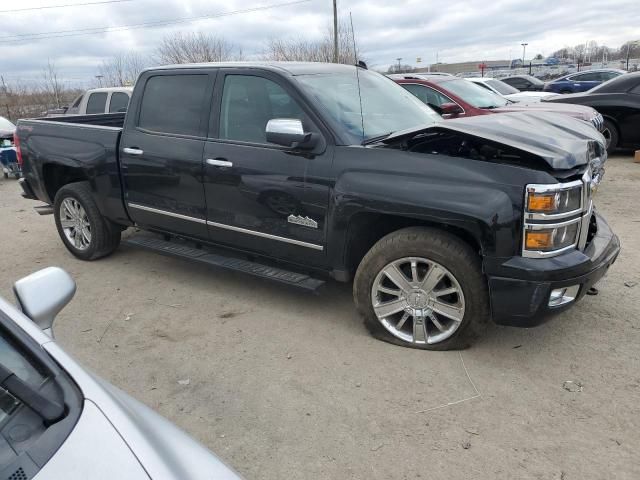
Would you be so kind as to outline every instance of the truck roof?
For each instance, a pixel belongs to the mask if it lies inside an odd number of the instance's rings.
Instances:
[[[123,87],[104,87],[94,88],[86,90],[85,95],[86,93],[103,92],[110,92],[125,91],[132,92],[134,87],[130,86],[125,86]]]
[[[254,68],[272,71],[285,72],[294,75],[353,72],[354,65],[337,64],[318,62],[300,62],[278,61],[244,61],[240,62],[216,62],[187,64],[169,65],[146,69],[145,71],[153,71],[173,69],[199,69],[222,68]]]

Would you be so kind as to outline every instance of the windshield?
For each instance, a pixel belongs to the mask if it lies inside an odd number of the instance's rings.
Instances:
[[[452,80],[453,81],[441,82],[441,86],[476,108],[495,108],[504,106],[508,104],[508,100],[474,83],[462,79]]]
[[[544,85],[545,82],[533,76],[527,75],[519,78],[523,78],[535,85]]]
[[[506,95],[518,93],[521,91],[511,86],[506,83],[499,80],[492,79],[485,82],[489,85],[495,90],[502,95]]]
[[[596,86],[588,91],[594,93],[598,92],[607,93],[621,93],[628,90],[629,86],[624,84],[628,83],[627,82],[629,77],[623,75],[619,75]]]
[[[439,116],[411,94],[389,79],[377,73],[362,69],[358,70],[360,89],[360,96],[358,90],[358,77],[357,79],[355,66],[352,73],[337,73],[300,75],[295,77],[304,90],[318,102],[335,122],[345,128],[354,144],[359,144],[367,140],[394,132],[434,123],[439,120]],[[360,106],[361,96],[362,111]]]
[[[13,130],[15,129],[15,125],[8,120],[2,117],[0,117],[0,130]]]

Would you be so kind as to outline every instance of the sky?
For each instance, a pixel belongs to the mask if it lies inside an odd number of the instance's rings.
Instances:
[[[326,35],[332,21],[332,0],[312,0],[251,12],[245,10],[296,1],[289,0],[107,0],[0,0],[0,73],[7,82],[40,80],[48,59],[54,62],[62,79],[73,86],[83,86],[93,80],[101,63],[114,55],[131,52],[149,55],[164,36],[178,31],[211,33],[222,37],[241,48],[246,59],[259,58],[268,39],[281,38],[315,40]],[[383,71],[400,56],[403,64],[425,66],[438,60],[444,62],[522,58],[522,42],[527,42],[527,59],[538,53],[548,55],[558,48],[594,41],[616,48],[628,40],[640,38],[640,0],[537,0],[495,0],[491,1],[465,0],[432,1],[428,0],[338,0],[338,15],[346,20],[352,12],[357,46],[370,67]],[[94,29],[154,23],[166,23],[155,28],[132,28],[96,33]],[[220,14],[228,15],[185,21],[171,25],[166,22]],[[28,35],[59,31],[36,37]],[[80,6],[99,1],[108,3]],[[422,64],[415,63],[419,56]]]

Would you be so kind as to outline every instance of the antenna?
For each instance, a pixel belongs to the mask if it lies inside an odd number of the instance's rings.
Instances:
[[[366,136],[365,137],[364,118],[362,106],[362,101],[360,84],[359,79],[359,71],[360,67],[359,67],[357,58],[356,49],[356,45],[353,24],[351,11],[349,12],[350,20],[351,30],[354,52],[354,61],[356,72],[360,109],[361,118],[362,136],[362,143],[364,143]]]

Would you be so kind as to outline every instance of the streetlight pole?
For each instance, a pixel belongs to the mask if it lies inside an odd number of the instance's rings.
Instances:
[[[397,58],[396,59],[398,62],[398,67],[397,72],[400,73],[401,67],[401,63],[402,57]]]
[[[521,43],[521,45],[523,48],[523,53],[522,62],[523,68],[525,63],[525,59],[526,45],[527,47],[528,43]]]
[[[338,63],[338,57],[339,59],[338,50],[338,31],[337,8],[337,0],[333,0],[333,22],[334,46],[333,59],[333,63]]]

